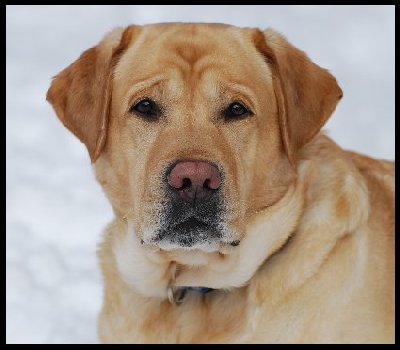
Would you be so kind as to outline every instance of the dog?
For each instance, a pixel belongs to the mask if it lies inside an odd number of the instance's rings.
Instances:
[[[342,91],[332,74],[312,62],[304,52],[291,45],[283,35],[271,29],[241,28],[222,24],[163,23],[114,29],[53,79],[46,96],[61,121],[87,148],[96,176],[112,206],[115,218],[106,229],[98,252],[104,280],[104,299],[98,322],[99,339],[105,343],[394,343],[394,163],[344,150],[320,130],[331,115],[342,96]]]

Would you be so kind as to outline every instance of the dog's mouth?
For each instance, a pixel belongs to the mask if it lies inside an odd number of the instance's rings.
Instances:
[[[154,239],[154,243],[158,244],[163,244],[167,243],[172,246],[188,248],[206,244],[207,245],[220,240],[223,235],[221,230],[215,223],[207,223],[195,217],[190,217],[185,220],[176,224],[172,224],[163,229],[158,232]]]
[[[202,221],[194,217],[190,217],[190,218],[176,225],[175,225],[174,229],[182,231],[199,230],[206,230],[211,226]]]

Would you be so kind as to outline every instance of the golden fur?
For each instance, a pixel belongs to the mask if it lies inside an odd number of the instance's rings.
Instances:
[[[319,131],[334,110],[343,93],[331,74],[310,61],[304,53],[291,45],[283,36],[269,29],[265,31],[218,24],[187,24],[171,23],[114,29],[95,47],[88,50],[76,61],[54,78],[47,97],[61,120],[87,147],[99,181],[112,205],[116,217],[106,230],[99,252],[104,279],[104,301],[99,320],[99,336],[103,343],[389,343],[394,341],[394,166],[392,162],[374,159],[344,150]],[[225,166],[224,194],[230,238],[241,242],[235,247],[222,243],[214,252],[198,249],[160,249],[155,245],[143,243],[157,220],[164,193],[160,184],[160,174],[169,162],[187,158],[212,161]],[[131,114],[130,107],[144,97],[150,97],[163,106],[163,118],[156,122],[150,122]],[[242,120],[225,122],[218,117],[221,110],[232,101],[243,101],[256,115]],[[202,286],[218,289],[208,294],[189,292],[181,304],[175,304],[171,294],[186,286]]]

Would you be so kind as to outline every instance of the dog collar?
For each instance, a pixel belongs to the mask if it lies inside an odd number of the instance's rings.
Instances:
[[[204,287],[182,287],[182,289],[189,291],[196,291],[204,294],[209,292],[213,290],[212,288]]]
[[[169,300],[171,304],[179,304],[183,302],[187,292],[193,291],[194,292],[198,292],[204,294],[208,293],[214,290],[214,289],[206,287],[181,287],[175,290],[171,287],[169,287],[167,291],[168,297]]]

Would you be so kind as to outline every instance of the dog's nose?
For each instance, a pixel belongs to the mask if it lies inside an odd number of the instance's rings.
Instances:
[[[206,200],[221,186],[221,175],[217,167],[214,165],[204,161],[181,161],[175,165],[167,176],[169,186],[175,191],[179,193],[180,197],[185,200],[190,201],[199,199]]]

